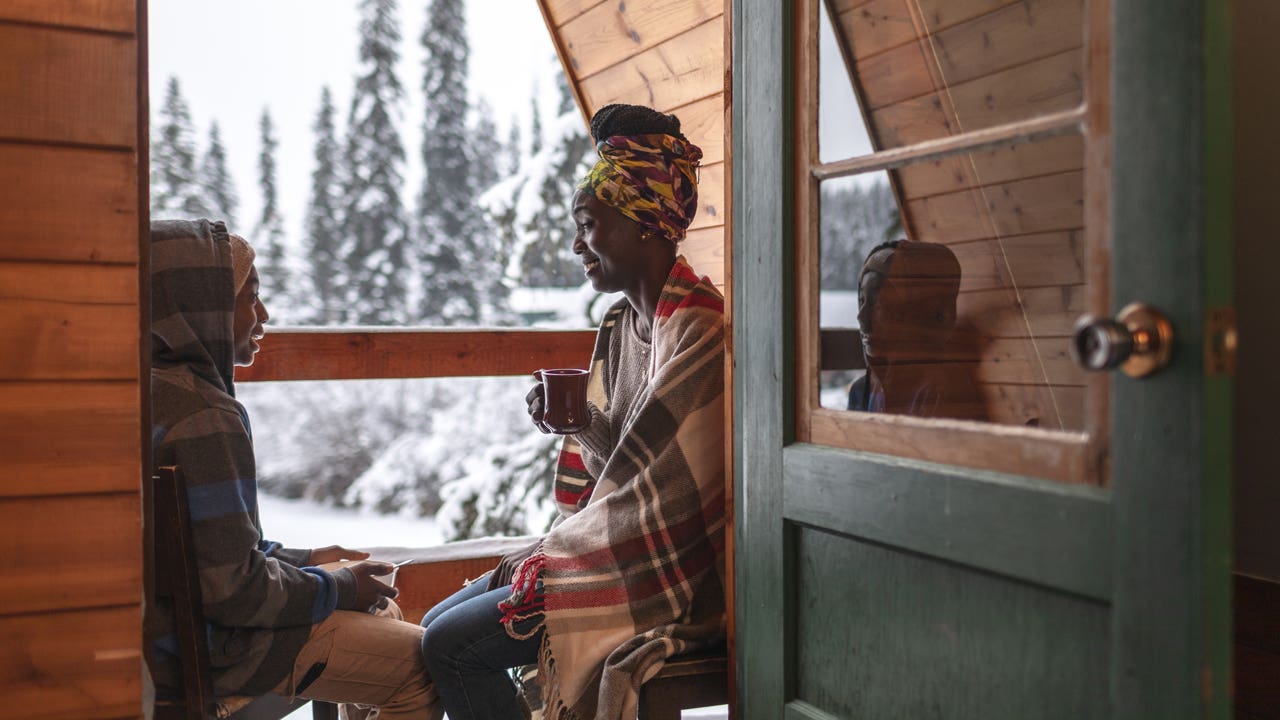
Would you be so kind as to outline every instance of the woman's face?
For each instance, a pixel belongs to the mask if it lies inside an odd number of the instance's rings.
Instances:
[[[572,203],[572,215],[576,229],[572,250],[582,258],[585,273],[597,292],[614,292],[626,290],[636,282],[644,265],[639,225],[598,199],[588,191],[579,189],[575,194]]]
[[[236,296],[233,323],[234,354],[233,361],[236,366],[250,366],[259,347],[256,341],[265,335],[263,324],[270,318],[259,296],[259,278],[256,267],[252,267],[246,281]]]

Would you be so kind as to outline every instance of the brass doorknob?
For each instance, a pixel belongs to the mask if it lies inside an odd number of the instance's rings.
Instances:
[[[1086,315],[1082,316],[1075,325],[1070,346],[1071,355],[1077,364],[1089,371],[1104,371],[1118,368],[1131,377],[1145,377],[1168,365],[1172,354],[1173,334],[1171,323],[1158,310],[1140,303],[1133,303],[1122,309],[1115,319]]]

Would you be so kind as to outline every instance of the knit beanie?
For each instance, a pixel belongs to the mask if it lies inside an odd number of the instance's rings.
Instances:
[[[255,259],[256,253],[243,237],[235,234],[229,234],[232,258],[235,289],[237,295],[246,282]]]

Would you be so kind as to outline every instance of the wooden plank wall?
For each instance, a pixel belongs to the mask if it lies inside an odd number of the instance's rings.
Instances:
[[[646,105],[679,116],[684,134],[704,151],[699,185],[700,207],[681,250],[696,270],[709,277],[724,290],[725,278],[726,178],[724,144],[725,133],[724,0],[651,0],[647,2],[623,2],[619,0],[538,0],[575,94],[586,118],[603,105],[618,102]]]
[[[1084,148],[1082,137],[1074,135],[912,165],[893,174],[907,232],[911,239],[948,244],[956,253],[963,273],[959,310],[960,323],[987,340],[981,350],[978,374],[993,421],[1082,430],[1085,416],[1085,379],[1067,354],[1067,338],[1075,318],[1085,311]],[[869,122],[868,131],[877,150],[889,149],[1074,108],[1084,100],[1084,0],[828,0],[835,29],[854,75],[854,87]]]
[[[116,718],[142,715],[141,608],[143,577],[140,500],[142,440],[140,347],[141,343],[138,88],[140,45],[135,0],[11,0],[0,4],[0,195],[0,339],[0,472],[0,638],[0,717],[49,718]]]

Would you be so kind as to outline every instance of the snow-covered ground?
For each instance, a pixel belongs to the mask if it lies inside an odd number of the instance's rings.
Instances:
[[[385,546],[426,547],[442,543],[442,537],[434,517],[416,518],[381,514],[355,509],[330,507],[306,500],[294,500],[263,494],[259,498],[260,515],[265,535],[270,539],[295,548],[309,548],[336,545],[352,548]]]

